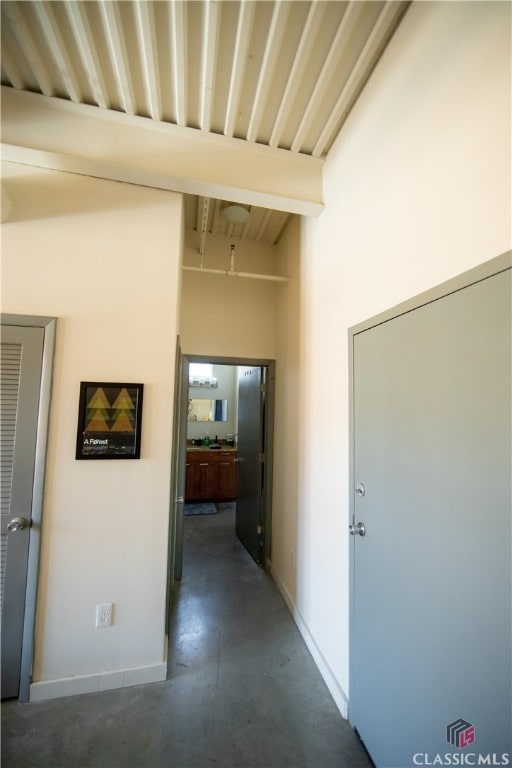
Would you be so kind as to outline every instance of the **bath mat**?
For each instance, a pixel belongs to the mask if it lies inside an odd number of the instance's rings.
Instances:
[[[236,509],[236,503],[234,502],[216,502],[216,506],[218,511],[221,512],[229,510],[231,511]]]
[[[199,515],[208,515],[217,514],[218,511],[214,502],[204,502],[202,503],[186,503],[184,506],[184,516]]]

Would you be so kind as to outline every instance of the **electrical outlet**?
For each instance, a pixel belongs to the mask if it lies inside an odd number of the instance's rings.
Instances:
[[[96,606],[96,628],[100,628],[107,627],[112,625],[113,607],[113,603],[103,603]]]
[[[294,549],[292,548],[291,547],[290,552],[291,559],[293,570],[297,569],[296,568],[296,554]]]

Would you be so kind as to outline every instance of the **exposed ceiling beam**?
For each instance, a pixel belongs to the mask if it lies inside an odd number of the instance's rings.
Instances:
[[[261,241],[264,235],[266,229],[270,221],[273,212],[269,210],[265,211],[265,212],[261,223],[256,234],[255,239],[258,243]]]
[[[66,89],[68,97],[75,102],[80,102],[82,96],[70,57],[67,52],[67,46],[63,39],[55,20],[55,16],[50,2],[40,2],[33,5],[34,11],[39,20],[42,31],[48,42],[48,47],[51,52]]]
[[[336,70],[337,63],[350,39],[358,17],[364,10],[364,3],[352,0],[348,4],[319,76],[304,113],[291,147],[292,151],[300,152],[307,134],[312,116],[318,111],[331,82],[332,77]]]
[[[42,93],[48,96],[54,95],[54,88],[48,70],[39,53],[33,37],[27,24],[22,14],[20,6],[13,3],[3,3],[3,10],[10,23],[15,36],[30,66]]]
[[[234,134],[240,98],[245,70],[243,64],[245,52],[249,49],[249,42],[252,29],[256,5],[257,4],[253,2],[240,3],[239,14],[234,51],[226,113],[224,132],[226,136],[232,137]]]
[[[211,127],[213,98],[213,93],[215,85],[215,68],[217,52],[217,45],[219,37],[219,10],[218,3],[214,0],[207,0],[205,8],[205,13],[204,36],[203,43],[200,98],[200,126],[203,131],[210,131]]]
[[[247,133],[247,141],[256,141],[266,105],[266,100],[273,81],[273,77],[282,45],[291,6],[287,0],[276,0],[260,72]]]
[[[2,66],[14,88],[22,90],[25,84],[22,74],[9,47],[9,41],[4,41],[2,48]]]
[[[187,102],[186,98],[187,88],[186,49],[186,4],[180,0],[171,0],[170,9],[171,31],[171,40],[170,53],[172,61],[172,68],[173,98],[176,124],[182,126],[186,125],[187,119]]]
[[[119,6],[114,3],[103,3],[99,6],[101,11],[106,32],[109,42],[109,51],[111,58],[121,102],[126,113],[130,115],[134,115],[136,111],[135,106],[135,100],[129,66],[125,40],[124,37]]]
[[[310,59],[317,41],[317,34],[327,8],[327,3],[312,3],[308,14],[287,83],[269,142],[270,146],[275,147],[279,146],[283,130],[290,113],[292,105],[303,81],[303,77],[309,65]]]
[[[322,176],[323,160],[232,138],[98,108],[2,87],[2,155],[5,160],[209,197],[311,216],[318,216],[323,209],[322,194]]]
[[[84,6],[74,0],[67,0],[65,4],[71,27],[90,87],[98,106],[102,108],[110,108],[110,103],[101,65],[90,24]]]
[[[157,72],[157,46],[153,7],[149,2],[137,2],[134,7],[138,20],[137,28],[140,38],[140,45],[142,53],[143,70],[150,115],[154,120],[162,120],[162,108],[160,88],[160,81]]]
[[[329,117],[325,124],[314,148],[312,154],[319,157],[323,154],[332,134],[342,119],[363,78],[364,73],[368,68],[382,43],[383,39],[388,32],[393,19],[402,8],[393,0],[389,0],[383,8],[368,38],[351,71],[347,81],[333,108]]]

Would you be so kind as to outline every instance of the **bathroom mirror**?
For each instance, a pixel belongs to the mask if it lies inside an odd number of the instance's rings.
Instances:
[[[188,399],[188,421],[211,422],[223,422],[227,421],[227,400],[193,399]]]

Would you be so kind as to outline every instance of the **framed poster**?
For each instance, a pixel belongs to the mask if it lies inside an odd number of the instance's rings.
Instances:
[[[140,455],[143,384],[131,383],[80,382],[80,392],[76,452],[75,459],[139,459]]]

